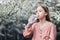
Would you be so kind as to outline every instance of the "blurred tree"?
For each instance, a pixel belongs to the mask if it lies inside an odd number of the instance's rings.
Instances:
[[[12,22],[16,25],[20,24],[18,25],[20,25],[20,28],[22,24],[23,28],[26,23],[27,25],[27,21],[29,17],[29,16],[36,13],[36,7],[38,3],[45,3],[49,9],[50,13],[50,17],[52,22],[56,24],[58,31],[60,31],[60,13],[59,15],[60,11],[60,1],[58,0],[12,0],[6,1],[8,0],[3,0],[1,1],[0,2],[0,25],[5,25],[6,23],[9,24],[7,23]]]

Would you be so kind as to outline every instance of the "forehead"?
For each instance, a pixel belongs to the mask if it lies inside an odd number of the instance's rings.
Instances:
[[[45,10],[40,6],[38,6],[37,8],[37,12],[39,10]]]

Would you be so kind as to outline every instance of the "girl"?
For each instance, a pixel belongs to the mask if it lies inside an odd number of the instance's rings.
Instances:
[[[29,38],[32,34],[33,35],[32,40],[56,40],[56,35],[57,31],[56,33],[56,27],[50,20],[49,16],[49,12],[48,8],[44,5],[39,5],[37,8],[37,13],[35,14],[39,17],[38,18],[35,22],[31,23],[29,23],[25,26],[25,30],[23,31],[23,35],[25,38]],[[30,18],[32,18],[31,16]]]

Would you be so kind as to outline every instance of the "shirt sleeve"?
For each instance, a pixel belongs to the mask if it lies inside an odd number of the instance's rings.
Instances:
[[[53,23],[51,26],[50,35],[50,39],[48,40],[56,40],[57,30],[56,31],[56,27]]]
[[[29,38],[30,36],[30,34],[31,36],[34,30],[34,25],[36,24],[34,24],[29,28],[28,29],[25,25],[25,30],[23,31],[23,35],[25,38]]]

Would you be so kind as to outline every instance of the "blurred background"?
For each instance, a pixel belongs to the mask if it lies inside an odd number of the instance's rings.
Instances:
[[[36,7],[37,5],[42,3],[46,4],[49,9],[50,13],[49,11],[51,20],[56,26],[57,30],[57,36],[56,40],[60,40],[60,0],[0,0],[0,40],[31,40],[31,38],[27,39],[24,38],[22,34],[23,31],[25,26],[26,25],[28,21],[27,21],[29,17],[31,14],[35,14],[36,12]]]

